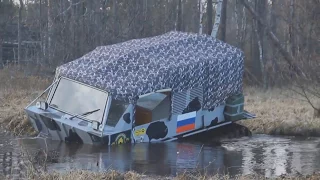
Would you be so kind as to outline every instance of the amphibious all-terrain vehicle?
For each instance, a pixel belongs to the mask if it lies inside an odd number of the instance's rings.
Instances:
[[[48,136],[54,140],[71,141],[82,143],[111,145],[115,144],[163,141],[172,141],[226,125],[242,119],[254,118],[255,116],[244,110],[244,98],[242,92],[244,61],[244,56],[241,50],[207,35],[203,35],[173,31],[158,36],[141,39],[136,39],[108,46],[100,46],[80,58],[65,64],[57,68],[54,81],[43,93],[48,92],[46,100],[36,102],[38,98],[33,101],[25,109],[32,124],[40,133]]]

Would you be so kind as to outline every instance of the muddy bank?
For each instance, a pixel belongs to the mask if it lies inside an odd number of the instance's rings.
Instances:
[[[308,103],[297,98],[297,94],[292,91],[284,89],[274,89],[264,92],[255,88],[249,87],[244,89],[245,99],[245,109],[257,115],[257,118],[250,120],[243,120],[238,123],[247,127],[254,133],[259,133],[273,135],[303,136],[311,136],[320,137],[320,118],[314,118],[313,115],[314,112],[312,107]]]

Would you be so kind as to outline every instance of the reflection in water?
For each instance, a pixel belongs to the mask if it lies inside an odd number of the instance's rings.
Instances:
[[[235,149],[242,152],[243,157],[242,170],[241,174],[252,174],[253,172],[262,174],[267,177],[271,177],[278,176],[282,174],[289,174],[293,173],[310,174],[316,171],[320,170],[320,147],[318,147],[320,143],[320,138],[307,139],[303,140],[295,138],[277,137],[268,136],[262,135],[258,135],[248,139],[243,138],[233,142],[227,142],[225,145],[231,146]]]
[[[112,168],[123,172],[125,171],[132,170],[146,174],[167,175],[177,175],[177,173],[182,173],[186,170],[205,170],[206,172],[211,174],[219,171],[224,172],[225,167],[224,164],[225,153],[226,149],[222,147],[216,147],[202,146],[201,144],[181,143],[176,143],[172,142],[166,143],[144,143],[132,145],[130,144],[126,144],[118,146],[107,146],[99,149],[88,145],[69,145],[63,142],[60,143],[52,141],[47,143],[49,151],[59,151],[58,163],[52,163],[48,165],[48,169],[53,169],[63,171],[73,169],[89,169],[94,171],[98,171]],[[36,151],[41,148],[45,149],[44,143],[39,142],[43,140],[24,140],[20,142],[30,150]],[[241,164],[237,164],[237,168],[241,166]]]
[[[48,169],[63,171],[73,169],[84,169],[96,171],[100,171],[111,168],[121,171],[133,170],[141,173],[170,176],[182,173],[186,170],[193,171],[195,170],[205,172],[209,174],[223,173],[227,173],[231,175],[259,173],[267,177],[271,177],[298,172],[304,174],[309,174],[320,169],[320,139],[305,139],[305,140],[283,137],[276,137],[261,135],[254,135],[256,136],[230,140],[223,142],[221,146],[213,146],[191,143],[179,143],[175,142],[163,143],[154,143],[150,144],[146,143],[132,145],[128,144],[116,146],[107,146],[100,148],[88,145],[68,144],[61,142],[52,141],[47,143],[49,152],[56,151],[58,155],[56,159],[48,164]],[[41,139],[36,140],[24,140],[20,141],[20,145],[24,145],[29,151],[38,151],[47,148]],[[2,147],[0,154],[5,150]]]

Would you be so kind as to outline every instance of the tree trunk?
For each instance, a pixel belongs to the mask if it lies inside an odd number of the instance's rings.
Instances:
[[[259,48],[259,40],[262,47],[263,45],[261,37],[260,39],[261,25],[256,19],[252,18],[252,25],[251,44],[251,49],[252,57],[251,55],[252,65],[252,71],[253,73],[261,83],[262,79],[261,78],[263,77],[262,70],[262,65],[260,59],[260,53],[262,53]],[[254,5],[254,9],[261,18],[260,4],[262,0],[255,0],[253,1]],[[263,51],[263,46],[262,48]]]
[[[222,2],[224,0],[218,0],[216,8],[215,17],[215,19],[211,34],[211,36],[216,37],[217,37],[217,34],[219,29],[221,18]]]
[[[128,5],[128,8],[127,13],[128,11],[127,17],[128,15],[127,19],[129,20],[128,24],[129,32],[129,39],[135,39],[136,37],[136,15],[137,17],[136,12],[136,0],[129,0],[131,1],[127,1]]]
[[[147,23],[149,23],[148,20],[148,0],[144,0],[144,4],[143,15],[144,22],[142,24],[143,30],[142,37],[148,36],[147,35],[147,27],[148,29]]]
[[[176,29],[177,31],[181,31],[182,29],[182,0],[179,0],[178,5],[177,20],[177,24]]]
[[[223,0],[222,5],[221,16],[220,31],[220,40],[224,41],[225,43],[226,41],[226,29],[227,13],[227,0]]]
[[[45,33],[45,45],[44,49],[45,55],[44,55],[46,63],[49,63],[49,38],[50,40],[49,35],[49,20],[50,22],[49,18],[50,20],[49,15],[50,17],[49,8],[50,8],[49,5],[49,0],[45,0],[45,7],[47,8],[46,11],[47,9],[46,14],[46,18],[47,22],[46,20]]]
[[[270,20],[269,24],[270,26],[270,30],[276,34],[277,34],[277,19],[276,12],[278,11],[277,8],[278,7],[276,3],[277,3],[277,0],[272,0]],[[278,66],[277,65],[276,60],[278,55],[277,51],[278,52],[273,45],[269,43],[269,47],[270,47],[268,52],[270,53],[270,58],[272,61],[272,66],[274,70],[274,71],[278,72],[279,70]],[[277,82],[279,78],[281,77],[276,75],[276,76],[272,77],[274,78],[274,82]]]
[[[43,58],[43,39],[42,35],[43,37],[42,28],[42,0],[40,0],[39,3],[39,26],[40,42],[40,54],[39,52],[40,56],[40,61],[42,64]],[[37,63],[39,63],[38,61]]]
[[[76,24],[76,7],[72,4],[75,4],[76,0],[72,0],[70,1],[71,11],[71,23],[70,21],[71,27],[71,42],[72,54],[72,58],[75,58],[76,54],[76,27],[77,29]],[[95,23],[95,17],[94,15],[94,20],[93,20]],[[93,43],[95,43],[94,41]]]
[[[52,0],[48,0],[48,62],[50,67],[52,63],[52,54],[54,53],[53,50],[52,42],[53,30],[54,27],[52,26],[54,25],[53,22],[53,9],[54,3],[53,5]]]
[[[203,0],[199,0],[199,12],[200,16],[199,23],[199,34],[202,34],[203,30],[203,23],[202,25],[203,21],[203,6],[201,1]]]
[[[239,20],[241,16],[239,15],[238,6],[238,0],[236,0],[235,3],[236,3],[234,9],[235,14],[234,12],[236,23],[236,36],[237,44],[239,47],[240,43],[240,20]]]
[[[236,0],[235,9],[234,8],[236,23],[236,34],[237,46],[241,48],[242,50],[244,47],[244,39],[246,35],[247,20],[246,17],[247,17],[245,11],[245,7],[241,6],[241,8],[240,8],[238,0]]]
[[[169,4],[168,0],[165,0],[165,6],[164,4],[165,8],[164,19],[165,24],[164,25],[164,32],[167,32],[168,27],[168,23],[165,22],[166,21],[167,17],[169,14],[169,9],[168,4]],[[141,23],[143,23],[142,21]],[[143,11],[143,8],[142,9]]]
[[[211,35],[212,31],[212,19],[213,13],[212,0],[208,0],[207,3],[207,27],[208,31],[207,34],[210,35]]]
[[[265,68],[264,58],[263,58],[264,56],[263,51],[263,47],[261,37],[258,31],[257,26],[255,26],[255,33],[257,40],[259,56],[259,61],[262,78],[262,82],[263,88],[265,91],[267,88],[267,78]]]
[[[3,60],[3,50],[2,52],[3,48],[2,44],[3,42],[1,34],[0,37],[0,70],[2,68],[4,63]]]
[[[181,3],[181,31],[185,31],[186,29],[185,16],[184,18],[185,4],[186,4],[185,0],[182,0]]]
[[[22,24],[21,26],[22,20],[22,15],[23,5],[23,1],[21,0],[19,0],[20,5],[19,8],[19,15],[18,19],[19,17],[18,24],[18,64],[20,64],[21,60],[22,51],[21,47],[22,39],[21,35],[22,27],[21,28]]]
[[[81,28],[82,26],[81,31],[80,42],[81,52],[86,52],[88,48],[88,45],[84,42],[86,42],[86,26],[85,28],[86,21],[86,17],[85,13],[86,13],[85,7],[86,9],[85,2],[82,2],[81,5],[82,6],[81,11],[82,17]],[[100,41],[102,41],[105,39],[101,38],[100,37]],[[105,6],[106,5],[102,6],[105,7]]]
[[[268,85],[267,84],[267,76],[265,68],[265,63],[266,65],[265,59],[266,61],[265,54],[266,54],[265,49],[265,29],[263,25],[258,21],[257,22],[257,32],[256,32],[258,44],[259,54],[259,63],[262,77],[263,87],[266,91]],[[267,1],[265,0],[258,0],[258,5],[257,7],[259,12],[259,16],[262,18],[263,22],[266,22],[266,16]]]
[[[290,3],[290,17],[289,34],[289,39],[291,47],[291,50],[292,56],[295,56],[296,52],[295,54],[295,43],[294,26],[294,21],[295,17],[294,19],[295,13],[295,0],[291,0]]]
[[[115,34],[113,35],[118,36],[119,36],[120,32],[119,34],[119,29],[118,25],[119,27],[118,17],[117,19],[118,13],[118,7],[117,2],[118,4],[117,0],[113,0],[112,3],[113,1],[113,6],[112,10],[113,8],[112,14],[113,12],[113,27]],[[115,41],[117,41],[116,38]]]

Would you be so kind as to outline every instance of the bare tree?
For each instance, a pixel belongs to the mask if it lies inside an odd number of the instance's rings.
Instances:
[[[4,63],[3,60],[3,49],[2,51],[3,47],[2,45],[3,43],[3,39],[1,33],[0,34],[0,68],[2,68]]]
[[[245,7],[246,7],[253,17],[255,19],[263,26],[267,29],[266,30],[267,34],[277,48],[279,48],[279,50],[284,57],[289,66],[291,67],[293,71],[300,75],[306,76],[300,68],[296,65],[294,57],[290,54],[280,42],[278,38],[276,36],[272,31],[261,18],[255,11],[248,3],[246,0],[241,0],[241,1]]]
[[[226,41],[226,30],[227,22],[226,24],[227,18],[227,4],[228,0],[222,0],[221,12],[221,16],[220,31],[220,40],[225,41]]]
[[[207,34],[210,35],[212,34],[212,23],[213,9],[212,0],[207,0],[207,27],[208,31]]]
[[[289,28],[289,39],[290,45],[288,50],[284,47],[280,41],[273,32],[271,28],[267,25],[261,16],[250,6],[246,0],[241,0],[244,6],[246,7],[253,17],[256,20],[264,27],[266,31],[268,36],[273,43],[283,56],[290,68],[299,78],[295,79],[291,77],[291,84],[295,87],[290,89],[294,91],[297,95],[302,97],[304,101],[308,102],[314,110],[314,117],[320,117],[320,108],[319,103],[316,99],[320,100],[319,86],[320,88],[319,80],[320,76],[317,69],[320,67],[316,63],[314,68],[304,61],[308,58],[299,58],[300,61],[298,61],[297,56],[292,55],[297,53],[295,53],[295,44],[294,33],[295,29],[294,18],[294,8],[293,1],[291,0],[290,1],[291,6],[288,20]],[[306,43],[309,44],[310,42]]]
[[[177,12],[177,16],[176,29],[177,31],[181,31],[182,29],[182,0],[180,0],[178,1]]]
[[[216,37],[217,37],[217,34],[219,29],[221,17],[222,5],[223,0],[217,0],[217,2],[215,14],[215,19],[211,34],[211,36]]]
[[[200,16],[199,23],[199,34],[202,34],[203,30],[203,7],[202,0],[199,0],[198,5],[199,3],[199,18]]]
[[[295,12],[295,0],[290,0],[290,18],[289,33],[289,37],[291,46],[291,50],[292,56],[295,56],[295,41],[294,28],[295,24],[294,26]]]
[[[35,53],[40,55],[37,59],[41,64],[51,64],[53,68],[57,65],[73,60],[92,50],[97,46],[112,44],[135,38],[149,37],[173,30],[189,32],[204,33],[214,36],[243,50],[246,56],[245,77],[254,83],[258,83],[265,87],[270,87],[274,85],[290,84],[292,79],[300,77],[292,75],[306,73],[314,79],[317,77],[316,68],[320,62],[316,60],[319,58],[318,48],[320,31],[318,18],[319,0],[306,1],[286,0],[281,1],[255,0],[237,0],[233,1],[221,0],[199,0],[195,1],[179,0],[136,0],[132,1],[118,0],[109,1],[103,0],[61,0],[57,1],[41,0],[33,0],[32,3],[25,3],[20,17],[22,22],[23,30],[22,41],[36,42],[40,41],[41,46],[34,49]],[[0,12],[0,41],[6,42],[0,44],[0,52],[5,58],[18,54],[15,45],[9,50],[6,44],[8,38],[13,42],[18,41],[18,16],[3,16],[9,13],[2,5]],[[29,59],[24,54],[25,47],[22,42],[19,60]],[[1,21],[5,20],[15,28],[7,29]],[[17,4],[15,14],[18,14],[19,6]],[[11,0],[2,0],[1,2],[11,2]],[[32,49],[25,52],[32,52]]]
[[[18,24],[18,63],[19,65],[21,61],[22,51],[21,47],[22,39],[22,26],[21,28],[22,24],[21,26],[22,22],[22,13],[23,7],[24,5],[22,0],[19,0],[19,13],[18,17],[19,15],[18,19],[19,17]]]
[[[265,54],[264,50],[265,50],[264,44],[265,40],[265,29],[263,25],[258,21],[254,21],[254,29],[258,46],[259,60],[260,72],[261,70],[263,88],[266,90],[267,88],[267,75],[265,69]],[[265,0],[256,0],[256,8],[258,11],[258,13],[261,18],[263,22],[266,22],[266,6],[267,1]]]

